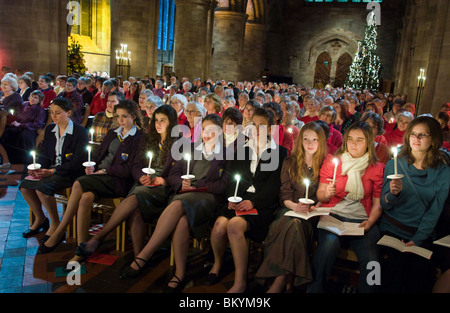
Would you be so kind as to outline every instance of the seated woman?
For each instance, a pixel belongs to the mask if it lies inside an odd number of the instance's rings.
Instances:
[[[175,273],[164,289],[165,293],[179,291],[183,288],[186,271],[186,262],[189,246],[190,234],[200,241],[205,235],[207,230],[213,222],[217,208],[226,201],[224,192],[229,179],[229,168],[230,162],[225,160],[225,150],[218,140],[218,135],[221,131],[222,120],[218,115],[212,114],[205,117],[203,123],[202,142],[192,145],[188,151],[184,150],[183,153],[189,153],[193,156],[189,168],[189,174],[196,177],[192,179],[182,179],[183,175],[187,174],[187,162],[182,159],[174,164],[169,176],[166,181],[177,193],[159,217],[156,227],[148,243],[131,264],[121,272],[121,278],[130,278],[138,276],[153,254],[168,237],[173,233],[172,242],[175,261]],[[197,188],[202,188],[207,187],[207,192],[191,192]]]
[[[334,103],[333,106],[337,114],[336,119],[334,123],[336,125],[336,129],[338,129],[344,136],[344,134],[346,130],[354,121],[351,116],[347,115],[347,109],[344,103],[344,100],[341,100]]]
[[[387,146],[391,148],[395,146],[402,145],[403,143],[403,137],[409,124],[415,117],[409,112],[405,111],[400,111],[396,116],[396,123],[388,124],[385,128],[386,133],[385,137],[387,141]]]
[[[62,97],[66,98],[71,102],[74,109],[71,118],[74,123],[81,124],[84,114],[84,108],[85,106],[82,97],[76,90],[78,83],[77,79],[73,77],[69,77],[66,82],[64,90],[58,94],[58,97]]]
[[[363,113],[360,120],[365,122],[369,124],[372,130],[374,138],[375,150],[377,157],[378,161],[385,164],[391,159],[391,152],[387,146],[387,142],[384,136],[383,137],[384,131],[384,120],[380,115],[373,112],[368,111]]]
[[[135,103],[139,103],[140,88],[140,84],[137,82],[133,82],[130,86],[130,90],[125,92],[126,99],[134,101]]]
[[[144,129],[146,133],[149,133],[151,124],[151,121],[153,117],[155,110],[163,105],[162,99],[160,97],[156,96],[150,96],[144,100],[144,108],[146,113],[142,120],[143,125],[143,129]]]
[[[398,156],[398,173],[406,176],[401,179],[388,179],[387,175],[394,174],[394,161],[387,162],[381,200],[383,214],[380,220],[380,231],[382,235],[386,234],[402,240],[406,246],[416,246],[432,250],[433,233],[449,193],[450,178],[450,168],[442,162],[442,158],[439,149],[443,141],[439,123],[431,117],[424,116],[414,119],[409,125],[405,134],[403,147]],[[383,273],[381,285],[384,292],[391,292],[422,293],[431,291],[434,277],[434,272],[431,261],[412,253],[402,253],[394,249],[382,246],[382,256],[381,272]]]
[[[369,125],[364,122],[356,122],[349,127],[344,135],[343,144],[336,157],[338,161],[335,184],[328,179],[333,179],[335,166],[332,160],[334,156],[328,155],[320,171],[320,183],[317,192],[317,199],[322,203],[322,207],[332,207],[330,215],[344,222],[359,223],[359,227],[364,228],[364,236],[340,236],[323,229],[318,229],[318,247],[313,257],[314,281],[308,288],[308,292],[326,292],[326,286],[338,254],[343,244],[349,244],[357,256],[360,270],[359,292],[370,292],[376,290],[376,286],[370,286],[366,280],[368,272],[367,267],[368,261],[379,261],[377,243],[380,238],[378,227],[376,223],[381,214],[380,199],[383,176],[384,164],[377,162],[376,157],[372,131]]]
[[[187,118],[186,126],[189,126],[189,132],[186,132],[185,137],[190,138],[192,142],[197,142],[201,138],[202,126],[202,120],[207,114],[206,110],[203,105],[196,101],[192,101],[187,103],[186,107],[184,112]]]
[[[292,134],[293,138],[294,146],[298,137],[300,130],[294,123],[296,118],[294,114],[293,102],[291,101],[285,100],[281,100],[280,105],[281,108],[283,112],[283,117],[282,122],[281,124],[285,127],[288,132]]]
[[[58,227],[44,243],[39,248],[38,253],[49,253],[64,240],[65,229],[77,213],[77,238],[78,244],[87,240],[88,233],[91,217],[92,202],[101,198],[125,197],[135,181],[141,179],[143,175],[142,171],[143,167],[138,158],[139,150],[135,148],[140,146],[144,138],[144,133],[137,129],[140,121],[136,119],[139,113],[137,104],[130,100],[122,100],[115,108],[115,113],[120,126],[116,129],[111,129],[105,137],[97,151],[93,154],[92,161],[96,162],[95,166],[85,168],[85,175],[77,179],[73,184],[66,211]]]
[[[85,148],[88,142],[88,135],[85,128],[72,122],[70,118],[72,107],[71,103],[66,98],[58,98],[53,100],[49,110],[50,115],[54,123],[46,128],[42,149],[36,162],[41,165],[41,169],[29,171],[29,176],[35,177],[33,180],[25,179],[19,186],[21,192],[25,200],[30,207],[35,217],[35,221],[28,230],[23,233],[23,237],[27,238],[37,234],[42,230],[47,230],[45,237],[46,238],[56,230],[59,224],[59,218],[57,210],[57,205],[54,196],[55,192],[71,187],[74,180],[83,174],[83,168],[82,164],[85,160],[87,156]],[[43,213],[42,206],[43,204],[50,218],[50,223]]]
[[[153,152],[151,168],[155,170],[154,174],[142,176],[125,198],[114,211],[112,215],[101,231],[98,233],[87,242],[82,243],[76,253],[81,258],[88,256],[97,249],[100,244],[106,237],[111,232],[123,221],[128,218],[129,222],[135,257],[144,248],[145,230],[145,223],[154,223],[168,204],[169,198],[174,192],[171,187],[167,182],[167,178],[174,161],[171,155],[171,149],[176,138],[171,136],[172,129],[177,125],[178,120],[175,110],[170,106],[164,105],[155,110],[154,114],[155,118],[150,122],[150,130],[141,154],[141,164],[148,164],[147,152]],[[149,188],[150,185],[157,185]]]
[[[1,89],[3,94],[0,98],[0,105],[2,110],[1,114],[11,115],[10,112],[12,109],[14,112],[13,116],[21,113],[23,109],[23,102],[22,98],[19,93],[16,92],[18,88],[18,82],[14,74],[7,74],[2,78],[1,83]]]
[[[268,102],[263,104],[263,109],[271,110],[275,117],[274,121],[277,126],[272,128],[272,133],[273,131],[272,137],[275,143],[286,148],[289,156],[291,152],[294,144],[293,134],[288,131],[284,125],[282,125],[283,117],[283,112],[279,103],[273,102]]]
[[[44,109],[41,106],[44,96],[42,92],[38,90],[34,90],[29,97],[30,101],[25,102],[23,111],[15,117],[14,121],[7,127],[0,139],[0,143],[4,146],[11,162],[15,164],[26,164],[31,162],[29,151],[34,150],[36,145],[37,130],[43,128],[46,116]]]
[[[221,116],[223,108],[222,99],[218,94],[214,93],[210,93],[205,96],[204,100],[204,104],[206,111],[207,109],[207,114],[216,114],[220,116]]]
[[[228,238],[232,252],[235,270],[235,276],[234,283],[228,292],[233,293],[243,293],[247,287],[248,246],[246,237],[260,243],[265,239],[276,210],[279,205],[280,172],[283,162],[287,155],[287,149],[276,144],[271,137],[271,128],[275,124],[273,111],[257,108],[253,114],[252,120],[254,125],[251,138],[245,146],[245,159],[237,158],[232,163],[231,173],[233,177],[238,174],[241,178],[237,193],[243,200],[239,203],[227,202],[222,208],[211,232],[211,245],[214,255],[214,263],[208,275],[209,284],[214,284],[218,282]],[[235,194],[236,181],[231,179],[227,187],[226,195],[231,197]],[[254,208],[258,211],[258,215],[236,215]]]
[[[319,107],[319,102],[315,99],[312,97],[305,97],[304,102],[304,106],[306,110],[304,114],[299,120],[306,124],[311,121],[314,121],[319,119],[318,115]]]
[[[342,133],[333,126],[336,119],[337,114],[333,107],[331,106],[324,106],[319,112],[319,120],[326,122],[330,129],[330,134],[327,140],[327,145],[334,151],[336,151],[341,147],[342,143]]]
[[[140,117],[143,123],[145,129],[147,125],[148,126],[149,123],[146,110],[146,105],[145,101],[151,96],[154,96],[153,92],[149,89],[145,89],[140,92],[138,101],[140,113]]]
[[[29,101],[29,99],[30,95],[33,90],[32,85],[32,81],[30,77],[26,75],[23,75],[18,78],[18,85],[20,90],[19,93],[21,95],[22,99],[24,102]]]
[[[125,99],[125,95],[118,91],[113,91],[108,94],[107,100],[106,107],[105,111],[97,113],[94,118],[92,122],[91,128],[94,132],[93,137],[93,142],[97,143],[101,143],[106,135],[110,129],[116,127],[115,123],[117,123],[116,119],[114,115],[116,105],[121,101]]]
[[[317,223],[317,217],[306,220],[283,215],[290,210],[297,212],[311,212],[315,207],[299,202],[299,198],[305,198],[306,187],[303,182],[305,178],[311,182],[308,193],[308,198],[313,200],[319,206],[315,195],[319,180],[319,172],[327,153],[326,139],[323,129],[315,122],[309,122],[301,129],[298,140],[292,154],[283,163],[281,174],[281,181],[280,198],[282,205],[270,227],[265,241],[264,258],[256,274],[256,278],[271,282],[270,287],[267,292],[292,292],[294,287],[298,287],[313,280],[310,258],[313,248],[315,227]]]
[[[184,112],[186,106],[188,102],[186,98],[182,95],[180,94],[176,94],[174,95],[173,95],[170,101],[170,105],[176,110],[178,117],[178,124],[181,125],[185,125],[187,121],[187,118]]]
[[[253,113],[256,108],[261,107],[261,104],[257,101],[253,99],[250,99],[246,104],[243,113],[243,120],[244,134],[248,136],[251,130],[252,122],[251,118],[252,118]]]
[[[229,149],[228,153],[236,153],[238,145],[242,145],[248,141],[248,137],[243,134],[242,121],[243,123],[243,117],[240,110],[236,107],[232,107],[225,110],[222,116],[223,124],[222,128],[225,147]]]

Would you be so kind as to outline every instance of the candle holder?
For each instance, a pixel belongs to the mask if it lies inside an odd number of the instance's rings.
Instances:
[[[233,197],[229,197],[228,200],[228,201],[234,203],[238,203],[242,201],[243,199],[241,197],[237,197],[236,195],[236,197],[232,196]]]
[[[37,170],[41,168],[41,164],[35,163],[33,164],[29,164],[27,167],[28,170]]]
[[[90,161],[91,162],[87,161],[89,162],[84,162],[82,165],[85,167],[92,167],[96,165],[96,162]]]
[[[415,113],[416,117],[419,113],[419,108],[421,100],[424,87],[426,78],[425,75],[425,69],[421,68],[420,71],[420,73],[418,77],[418,81],[416,98],[415,105],[416,109]]]
[[[242,198],[237,196],[238,189],[240,180],[241,179],[240,175],[235,175],[236,183],[235,191],[234,196],[228,198],[228,201],[234,203],[238,203],[242,201]]]
[[[150,168],[143,168],[142,171],[147,174],[150,175],[154,174],[156,171],[154,169]]]
[[[121,76],[128,77],[130,76],[131,68],[131,53],[128,49],[128,45],[126,44],[121,44],[121,46],[120,50],[116,50],[116,76]]]

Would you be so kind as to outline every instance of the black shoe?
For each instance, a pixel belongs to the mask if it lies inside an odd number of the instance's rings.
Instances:
[[[148,262],[149,261],[142,258],[138,258],[138,257],[131,263],[135,262],[139,269],[138,270],[134,270],[131,266],[131,265],[124,268],[120,274],[120,279],[135,278],[141,275]],[[136,260],[139,260],[144,262],[145,263],[141,266]]]
[[[49,235],[45,235],[39,240],[41,244],[43,244],[51,237]]]
[[[43,231],[47,231],[49,228],[49,221],[47,217],[44,222],[35,229],[29,229],[24,232],[23,235],[24,238],[28,238],[37,234]]]
[[[37,252],[39,254],[43,254],[50,253],[52,251],[62,243],[66,238],[65,233],[60,240],[53,246],[51,247],[45,246],[45,244],[40,245]]]
[[[92,254],[93,254],[94,251],[88,251],[86,248],[86,242],[82,242],[76,249],[76,250],[75,254],[84,258],[85,259]]]
[[[184,280],[181,280],[178,276],[174,275],[172,279],[167,284],[164,288],[163,291],[163,293],[179,293],[183,290],[184,286]],[[170,287],[168,284],[174,282],[172,283],[177,283],[179,284],[175,287]]]
[[[209,286],[217,284],[221,279],[218,274],[210,273],[209,273],[207,278],[205,284]]]

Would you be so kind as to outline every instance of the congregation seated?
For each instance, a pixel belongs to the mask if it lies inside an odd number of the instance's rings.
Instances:
[[[72,104],[73,108],[71,118],[74,123],[81,124],[84,114],[85,105],[82,97],[76,90],[78,83],[77,79],[73,77],[69,77],[65,83],[65,87],[63,91],[58,94],[57,97],[63,97],[68,99]]]
[[[97,113],[93,119],[91,127],[93,133],[91,135],[94,143],[101,143],[106,135],[110,129],[115,127],[117,123],[114,114],[115,106],[119,104],[120,101],[125,99],[125,95],[119,91],[113,91],[108,94],[106,107],[104,112]]]

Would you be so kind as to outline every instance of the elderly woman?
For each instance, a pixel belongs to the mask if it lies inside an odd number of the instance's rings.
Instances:
[[[176,110],[178,117],[178,124],[181,125],[185,125],[187,121],[187,118],[184,112],[184,110],[188,102],[185,96],[184,96],[180,94],[176,94],[174,95],[173,95],[170,101],[170,105]]]
[[[202,124],[202,120],[207,114],[206,110],[203,105],[196,101],[190,101],[186,106],[185,112],[187,119],[187,121],[185,125],[189,126],[190,132],[185,134],[185,137],[190,137],[192,142],[196,142],[200,138],[201,140]]]
[[[22,98],[19,93],[15,92],[18,90],[18,82],[15,75],[5,75],[1,81],[1,90],[3,91],[3,95],[0,101],[1,108],[7,111],[14,110],[14,113],[17,114],[23,110],[23,102]]]
[[[233,95],[228,95],[224,98],[223,103],[223,111],[231,107],[236,107],[236,100]],[[226,89],[229,90],[231,89]]]
[[[372,130],[373,136],[374,138],[375,150],[378,161],[384,164],[386,164],[391,158],[389,147],[387,145],[387,141],[383,135],[385,132],[384,127],[384,120],[380,115],[373,112],[368,111],[363,113],[360,120],[365,122],[369,124]]]
[[[396,123],[390,124],[386,126],[386,132],[385,139],[386,137],[388,147],[397,146],[403,144],[403,137],[407,128],[409,124],[414,118],[413,114],[407,111],[403,111],[398,113],[396,117]]]
[[[85,77],[81,77],[78,79],[77,86],[77,92],[82,96],[83,102],[86,105],[90,105],[93,99],[93,97],[92,93],[88,90],[87,86],[89,82],[89,79]]]
[[[204,99],[204,104],[206,111],[207,109],[207,114],[216,114],[220,116],[221,116],[222,108],[222,102],[221,97],[214,93],[209,93],[211,94],[206,95]]]
[[[31,93],[33,90],[32,85],[32,81],[30,77],[26,75],[23,75],[18,78],[18,80],[19,92],[21,96],[23,101],[29,101],[29,97]]]
[[[292,133],[294,142],[296,141],[299,134],[300,130],[294,123],[296,118],[294,112],[293,106],[293,102],[288,100],[281,100],[280,105],[283,112],[283,116],[282,125],[284,125],[288,132]],[[302,122],[301,122],[303,127],[304,123]]]
[[[43,75],[44,76],[40,76],[38,81],[38,85],[40,89],[44,94],[44,100],[42,106],[44,109],[48,109],[50,107],[51,101],[57,97],[56,93],[51,86],[51,82],[52,82],[51,78],[49,76]]]
[[[154,95],[147,97],[144,102],[146,115],[144,116],[142,120],[143,124],[143,128],[146,130],[146,134],[150,132],[150,123],[153,117],[155,110],[163,105],[162,99],[158,96]]]
[[[38,90],[31,92],[30,101],[25,102],[23,111],[15,117],[14,121],[10,123],[1,137],[0,142],[6,149],[12,163],[19,164],[29,163],[31,161],[29,156],[27,155],[29,151],[34,149],[36,144],[37,130],[42,128],[44,124],[46,116],[44,109],[41,106],[44,96],[42,92]],[[4,164],[9,162],[5,157]]]
[[[84,114],[84,103],[82,97],[76,90],[78,83],[77,79],[73,77],[69,77],[66,82],[64,91],[58,94],[58,97],[62,97],[66,98],[71,102],[73,109],[71,117],[72,121],[78,124],[81,124]]]
[[[176,85],[171,85],[169,88],[169,92],[164,95],[163,99],[162,99],[164,104],[170,105],[170,101],[173,96],[174,95],[176,94],[178,89]]]

